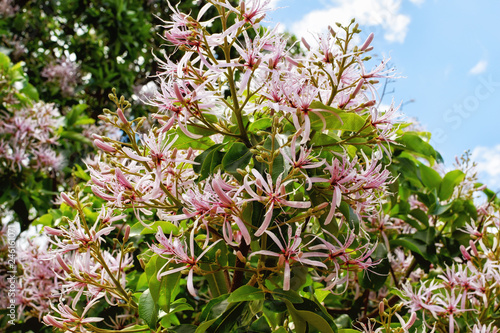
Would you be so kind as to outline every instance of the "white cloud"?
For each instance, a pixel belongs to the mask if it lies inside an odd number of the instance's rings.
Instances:
[[[469,74],[473,75],[477,75],[483,73],[486,69],[488,65],[488,61],[484,60],[480,60],[469,70]]]
[[[489,147],[479,146],[475,148],[472,152],[471,157],[472,161],[477,162],[477,170],[479,175],[480,181],[484,182],[491,188],[500,188],[500,144],[493,147]]]
[[[344,24],[348,24],[353,17],[361,25],[373,27],[379,27],[383,30],[385,39],[391,42],[404,42],[408,29],[409,24],[411,20],[409,16],[400,13],[402,0],[328,0],[330,7],[320,10],[315,10],[308,13],[299,21],[292,25],[292,32],[299,37],[309,37],[311,33],[323,32],[327,30],[328,25],[333,25],[337,22]],[[417,2],[422,0],[412,0]]]
[[[410,0],[410,1],[418,6],[422,5],[425,1],[426,0]]]

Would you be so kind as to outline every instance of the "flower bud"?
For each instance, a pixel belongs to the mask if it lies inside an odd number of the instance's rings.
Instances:
[[[66,193],[62,192],[61,195],[61,197],[67,205],[68,204],[70,207],[75,208],[76,208],[76,202],[69,197]]]
[[[463,245],[461,245],[460,248],[460,250],[465,259],[465,260],[470,261],[472,259],[470,255],[466,250],[465,246]]]
[[[130,227],[128,224],[125,228],[125,230],[123,240],[124,243],[128,241],[130,233],[131,228]]]
[[[304,38],[303,39],[303,36],[301,40],[304,46],[304,48],[305,46],[307,50],[310,51],[310,46]]]
[[[371,43],[372,42],[374,37],[374,33],[370,33],[370,34],[367,38],[363,44],[360,48],[360,51],[365,51]]]
[[[116,149],[110,145],[107,144],[100,140],[96,139],[94,141],[95,146],[102,150],[106,152],[112,153],[116,151]]]
[[[120,119],[123,123],[123,124],[127,125],[128,123],[128,121],[125,116],[122,110],[120,109],[122,108],[118,108],[117,110],[117,114]]]
[[[68,273],[70,273],[72,272],[70,268],[67,265],[62,258],[60,254],[57,254],[56,257],[57,260],[62,269]]]

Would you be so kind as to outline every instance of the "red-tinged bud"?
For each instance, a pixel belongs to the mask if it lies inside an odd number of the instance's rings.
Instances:
[[[305,46],[307,50],[310,51],[310,46],[304,38],[303,39],[303,36],[301,40],[304,46],[304,48]]]
[[[64,325],[61,323],[57,321],[56,321],[54,317],[50,315],[46,315],[43,317],[43,321],[50,326],[52,326],[56,327],[60,329],[64,329]]]
[[[333,63],[334,59],[334,56],[332,52],[330,51],[329,50],[328,55],[327,60],[328,58],[328,63]]]
[[[364,107],[370,107],[376,105],[377,101],[376,103],[376,100],[373,100],[369,101],[365,103],[364,102]]]
[[[360,51],[365,51],[369,46],[373,40],[374,36],[374,33],[370,33],[370,34],[367,38],[365,42],[363,44],[360,49]]]
[[[110,145],[107,144],[100,140],[96,139],[94,141],[95,146],[102,150],[106,152],[112,153],[116,151],[116,149]]]
[[[122,110],[120,109],[122,108],[118,108],[117,110],[117,114],[120,119],[123,123],[124,124],[128,124],[128,121],[125,116]]]
[[[245,2],[243,1],[241,1],[240,5],[241,13],[244,14],[245,12]]]
[[[69,268],[62,258],[60,254],[57,254],[56,257],[57,260],[62,269],[68,273],[72,273],[71,269]]]
[[[330,25],[329,24],[328,29],[329,31],[332,36],[333,37],[335,38],[336,37],[336,33]]]
[[[467,251],[464,245],[461,245],[460,248],[460,250],[465,259],[465,260],[470,261],[472,259],[470,255]]]
[[[130,233],[131,228],[130,227],[128,224],[125,228],[123,240],[124,243],[128,241]]]
[[[105,121],[109,119],[104,115],[98,115],[98,119]]]
[[[473,240],[471,240],[470,239],[469,244],[471,248],[472,252],[476,257],[479,256],[478,250],[477,249]]]
[[[68,204],[70,207],[75,208],[76,208],[76,202],[69,197],[66,193],[62,192],[61,195],[61,197],[67,205]]]
[[[183,97],[178,85],[175,81],[173,84],[174,92],[178,101],[184,104],[184,97]]]
[[[415,323],[417,316],[416,312],[412,312],[412,314],[410,316],[409,320],[406,324],[404,328],[406,330],[413,326],[414,322]]]
[[[92,136],[93,139],[100,140],[102,141],[103,139],[103,137],[97,134],[93,133]]]
[[[244,263],[246,262],[246,259],[239,250],[238,252],[237,250],[236,255],[240,261]]]
[[[316,207],[317,210],[321,210],[324,209],[329,206],[329,203],[328,202],[324,202],[322,203],[317,206]]]
[[[125,176],[121,170],[120,168],[115,168],[115,175],[117,179],[120,183],[121,184],[129,189],[133,189],[133,186]]]
[[[59,236],[63,234],[63,232],[59,229],[57,229],[45,226],[44,228],[44,232],[49,235]]]
[[[369,46],[369,47],[365,49],[365,52],[368,52],[373,50],[375,48],[373,46]]]
[[[291,64],[294,66],[299,67],[303,67],[303,65],[292,58],[288,56],[286,56],[286,60]]]
[[[385,313],[384,312],[384,304],[385,303],[381,302],[379,304],[379,314]]]
[[[355,97],[358,94],[362,87],[364,83],[364,79],[361,78],[358,82],[358,83],[354,90],[351,94],[351,99]]]

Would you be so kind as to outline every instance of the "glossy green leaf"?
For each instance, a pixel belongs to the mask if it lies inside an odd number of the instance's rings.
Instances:
[[[222,165],[224,169],[230,173],[237,173],[237,169],[244,169],[248,165],[251,160],[253,155],[250,151],[245,144],[239,142],[235,142],[229,149],[222,160]]]
[[[193,160],[199,164],[192,165],[195,172],[200,174],[199,180],[203,180],[209,176],[219,164],[221,164],[224,154],[220,150],[225,146],[222,144],[216,144],[211,147],[199,155]]]
[[[291,290],[285,291],[280,288],[276,288],[278,289],[275,289],[270,292],[276,300],[276,298],[278,298],[282,300],[286,300],[291,302],[292,303],[301,303],[304,301],[303,300],[297,292]]]
[[[53,218],[52,214],[48,213],[49,214],[45,214],[36,219],[32,224],[33,225],[38,225],[51,226],[53,219]]]
[[[242,314],[247,304],[246,302],[241,302],[239,303],[231,303],[228,307],[212,324],[206,331],[210,333],[223,333],[230,332],[232,328],[236,325]]]
[[[156,324],[158,317],[158,307],[153,298],[148,288],[147,290],[142,293],[139,300],[139,307],[138,311],[139,317],[145,321],[148,326],[152,329],[156,328]]]
[[[183,333],[195,333],[198,327],[199,326],[187,324],[183,324],[178,326],[177,326],[168,329],[168,332]],[[123,331],[126,332],[126,330]]]
[[[149,228],[144,226],[141,222],[135,223],[131,228],[130,235],[132,236],[152,234],[156,234],[158,232],[158,228],[161,228],[164,234],[168,235],[172,234],[177,236],[179,233],[179,228],[170,222],[164,221],[156,221],[152,223],[145,222],[151,225]]]
[[[224,311],[229,303],[230,302],[226,301],[229,296],[229,294],[225,294],[218,297],[211,299],[205,306],[200,316],[200,321],[205,321],[209,320],[214,319],[224,312]]]
[[[315,332],[328,333],[337,333],[337,328],[332,317],[328,314],[324,308],[311,300],[303,298],[303,302],[294,304],[284,299],[284,301],[293,320],[297,331],[297,333],[311,332],[310,327],[314,327],[317,331]]]
[[[462,182],[465,177],[465,174],[460,170],[455,170],[448,172],[444,177],[441,184],[441,185],[439,189],[439,195],[440,200],[446,200],[450,198],[456,186]]]
[[[232,292],[227,300],[232,303],[233,302],[251,301],[256,300],[264,300],[265,298],[265,292],[262,290],[258,288],[251,286],[246,285],[239,288]]]
[[[421,137],[414,132],[406,132],[399,138],[395,141],[403,145],[405,149],[416,153],[428,159],[430,158],[432,160],[437,158],[437,154],[433,147],[428,143],[424,141]]]
[[[310,106],[311,109],[319,111],[323,117],[325,121],[313,112],[309,112],[309,116],[311,121],[311,129],[321,131],[326,126],[325,130],[342,130],[355,132],[361,129],[365,125],[365,121],[359,114],[352,112],[347,112],[342,110],[327,106],[318,101],[313,101]],[[320,111],[318,110],[325,110],[327,111]]]
[[[253,122],[249,125],[248,131],[253,133],[256,132],[263,130],[269,129],[272,125],[272,122],[270,118],[261,118]]]
[[[419,167],[420,174],[420,178],[422,182],[427,188],[432,189],[438,189],[441,183],[442,179],[438,172],[430,167],[420,164]]]
[[[202,138],[193,138],[189,137],[179,128],[175,129],[175,133],[178,137],[172,147],[179,149],[186,149],[191,148],[197,150],[204,150],[209,148],[213,146],[214,144],[213,140],[208,137],[216,132],[206,129],[200,129],[200,128],[188,125],[188,131],[195,134],[202,135]]]

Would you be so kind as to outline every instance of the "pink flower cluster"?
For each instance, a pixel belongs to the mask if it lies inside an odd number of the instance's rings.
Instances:
[[[61,121],[61,116],[57,108],[52,104],[48,104],[43,102],[39,102],[30,107],[26,107],[19,110],[13,109],[13,112],[0,114],[0,163],[2,166],[1,170],[9,170],[14,173],[20,173],[24,170],[30,170],[46,172],[54,172],[60,170],[63,165],[63,157],[52,148],[58,144],[57,126]]]
[[[57,63],[48,65],[41,71],[41,76],[47,78],[48,82],[56,82],[59,86],[63,95],[68,96],[72,96],[79,79],[79,71],[78,67],[76,63],[66,58],[62,58],[57,61]]]

